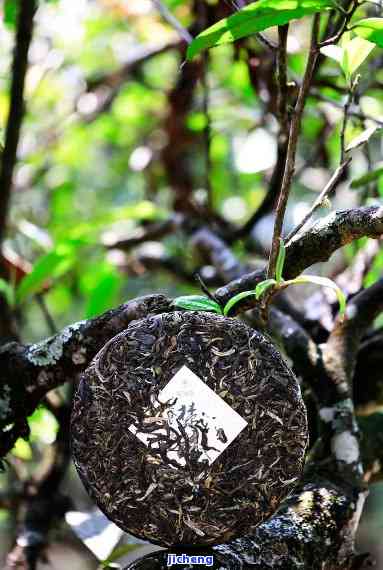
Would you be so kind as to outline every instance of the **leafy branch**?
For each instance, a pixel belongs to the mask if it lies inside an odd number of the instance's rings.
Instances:
[[[286,280],[283,279],[283,273],[286,257],[286,248],[282,239],[280,238],[278,254],[276,262],[275,276],[264,280],[258,283],[255,289],[238,293],[228,300],[226,304],[222,307],[218,302],[201,295],[182,296],[175,299],[173,303],[175,307],[188,310],[214,312],[221,315],[228,316],[236,305],[245,299],[254,296],[258,302],[268,293],[267,301],[268,303],[275,294],[291,285],[312,284],[318,285],[332,289],[336,293],[339,304],[339,314],[343,318],[346,308],[346,299],[344,294],[340,288],[331,280],[324,277],[312,275],[301,275],[292,279]]]

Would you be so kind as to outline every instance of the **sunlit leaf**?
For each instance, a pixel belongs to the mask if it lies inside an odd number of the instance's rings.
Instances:
[[[29,461],[31,460],[33,455],[31,447],[29,443],[20,437],[16,442],[16,443],[12,451],[12,455],[16,457],[25,461]]]
[[[324,287],[332,289],[336,293],[339,304],[339,309],[340,315],[344,315],[346,308],[346,298],[343,292],[336,284],[336,283],[329,279],[324,277],[309,275],[303,275],[294,279],[284,282],[289,285],[298,284],[315,284]]]
[[[242,300],[251,296],[255,296],[256,295],[255,291],[247,291],[239,293],[230,299],[226,304],[223,312],[225,316],[227,316],[235,305],[239,303]]]
[[[379,126],[375,125],[369,127],[356,137],[347,145],[346,150],[347,152],[355,149],[365,144],[377,130]]]
[[[221,308],[219,304],[213,300],[207,297],[198,295],[192,295],[188,296],[181,296],[173,300],[173,305],[177,307],[189,310],[214,312],[219,314],[223,314]]]
[[[30,429],[30,440],[46,444],[50,444],[55,441],[58,428],[58,422],[51,412],[44,408],[39,408],[29,417],[28,422]]]
[[[343,46],[343,55],[340,64],[347,78],[351,77],[363,63],[375,47],[375,44],[360,37],[355,37]]]
[[[383,47],[383,18],[368,18],[357,21],[353,26],[352,30],[360,37],[372,42],[380,47]]]
[[[340,64],[342,60],[344,53],[342,47],[341,47],[337,45],[329,45],[321,48],[320,50],[322,54],[336,61]]]
[[[199,34],[188,47],[187,56],[190,60],[197,54],[206,49],[225,43],[231,43],[238,39],[251,35],[277,25],[283,25],[292,20],[301,18],[304,16],[334,7],[333,0],[260,0],[257,2],[252,3],[228,17],[216,23]]]

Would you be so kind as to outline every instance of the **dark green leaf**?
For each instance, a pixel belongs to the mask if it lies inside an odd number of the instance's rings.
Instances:
[[[242,300],[251,296],[255,296],[256,295],[255,291],[247,291],[239,293],[230,299],[226,304],[223,311],[224,315],[227,316],[231,310],[236,304]]]
[[[261,0],[251,4],[227,18],[221,20],[198,35],[188,47],[187,58],[190,60],[197,54],[206,49],[225,43],[231,43],[238,39],[248,36],[274,26],[283,25],[292,20],[301,18],[307,15],[334,7],[333,0]]]
[[[359,36],[369,41],[374,43],[380,47],[383,47],[383,18],[367,18],[358,21],[353,25],[352,30]]]
[[[92,289],[87,299],[85,314],[85,318],[90,318],[103,312],[113,307],[117,302],[119,292],[122,280],[117,268],[111,265],[106,265],[101,271],[96,283]]]
[[[16,25],[19,7],[19,0],[4,0],[3,15],[4,24],[9,28],[14,29]]]
[[[217,313],[222,315],[222,310],[218,303],[207,297],[198,295],[191,295],[189,296],[183,296],[179,297],[174,300],[173,304],[177,307],[189,310],[202,311],[208,311]]]
[[[276,280],[278,283],[282,281],[283,270],[286,256],[286,250],[285,245],[282,239],[280,238],[279,242],[280,242],[277,261],[276,264],[276,271],[275,276]]]

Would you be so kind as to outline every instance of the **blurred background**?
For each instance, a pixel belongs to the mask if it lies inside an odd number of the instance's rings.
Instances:
[[[21,340],[35,342],[78,320],[89,318],[136,296],[159,291],[171,296],[199,292],[193,273],[198,270],[208,284],[216,284],[214,268],[195,255],[184,229],[188,209],[181,206],[192,196],[196,207],[208,201],[221,223],[242,225],[263,201],[277,158],[278,123],[275,117],[275,89],[272,83],[274,59],[256,39],[211,50],[204,71],[193,76],[196,63],[184,64],[185,45],[151,0],[61,0],[41,2],[37,12],[26,85],[27,113],[24,120],[13,194],[8,236],[2,253],[14,273],[14,288],[18,287],[17,303],[12,289],[6,293],[14,304]],[[60,492],[71,499],[71,506],[55,531],[45,561],[37,568],[86,570],[121,562],[151,548],[120,532],[100,515],[82,488],[74,468],[70,464]],[[326,61],[316,95],[309,98],[298,159],[296,180],[287,216],[287,227],[293,227],[302,217],[337,165],[344,98],[344,81],[334,60]],[[0,477],[0,567],[11,547],[20,513],[17,502],[27,481],[45,468],[57,435],[58,422],[47,406],[41,406],[31,418],[31,440],[19,440],[7,461],[7,469]],[[333,206],[338,209],[376,202],[383,194],[383,175],[369,185],[350,189],[350,182],[381,161],[381,138],[375,137],[355,155],[348,180],[340,184]],[[4,0],[0,5],[0,142],[8,113],[10,73],[18,2]],[[378,567],[383,567],[383,485],[373,484],[359,533],[359,547],[379,555]],[[382,56],[377,53],[361,70],[359,109],[366,115],[383,119]],[[267,212],[254,227],[246,243],[240,240],[234,244],[234,252],[251,267],[263,265],[273,227],[273,215]],[[210,9],[223,16],[234,11],[230,2],[193,2],[189,0],[167,0],[162,3],[191,31],[200,12],[207,23]],[[305,19],[293,25],[288,44],[291,91],[303,72],[309,35]],[[327,266],[315,268],[316,273],[330,275],[345,268],[365,244],[363,240],[340,251]],[[383,268],[383,250],[367,270],[364,284],[372,283]],[[346,135],[350,140],[367,126],[362,120],[350,122]],[[159,228],[150,239],[141,239],[147,228]],[[58,398],[69,398],[69,387],[57,389]]]

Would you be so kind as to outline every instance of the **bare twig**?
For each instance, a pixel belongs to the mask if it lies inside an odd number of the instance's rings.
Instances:
[[[345,139],[346,131],[349,119],[349,113],[354,97],[356,85],[355,83],[350,87],[344,107],[343,112],[343,118],[340,135],[340,145],[341,149],[340,156],[340,162],[344,164],[346,153],[346,148]]]
[[[309,210],[304,217],[300,223],[291,231],[285,239],[285,243],[288,244],[293,237],[301,230],[312,217],[316,210],[322,206],[323,202],[331,193],[336,187],[339,181],[342,177],[344,172],[350,163],[352,159],[350,158],[342,163],[336,170],[322,191],[313,203]]]
[[[22,121],[24,114],[24,85],[27,68],[29,48],[32,36],[33,24],[33,20],[37,4],[36,0],[29,0],[20,3],[20,8],[18,18],[17,31],[12,70],[12,79],[10,97],[10,108],[6,127],[4,151],[3,152],[0,177],[0,244],[2,243],[5,233],[11,194],[13,174],[17,156],[17,149],[19,140]]]
[[[192,42],[193,38],[189,32],[170,11],[164,3],[160,0],[152,0],[152,2],[165,21],[167,21],[171,27],[175,29],[182,39],[186,41],[189,45]]]
[[[270,279],[274,276],[279,247],[279,240],[282,234],[283,223],[295,168],[296,154],[301,123],[307,96],[308,95],[315,66],[319,51],[318,50],[317,41],[320,19],[320,15],[315,15],[313,21],[311,37],[311,44],[303,80],[298,97],[291,123],[285,168],[282,183],[281,189],[277,205],[275,222],[268,268],[267,274]]]
[[[203,56],[204,65],[201,78],[203,90],[203,111],[205,118],[205,125],[203,133],[204,150],[205,158],[205,184],[207,195],[207,206],[210,211],[213,207],[212,187],[210,178],[211,174],[211,158],[210,154],[211,138],[211,122],[209,109],[210,103],[210,96],[208,76],[209,55],[207,51]]]

